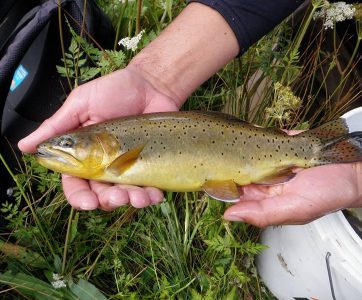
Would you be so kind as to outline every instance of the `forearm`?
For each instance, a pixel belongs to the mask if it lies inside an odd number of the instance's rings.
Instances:
[[[160,36],[151,43],[134,58],[129,65],[130,68],[141,72],[158,89],[174,99],[178,106],[180,107],[189,95],[201,84],[236,56],[239,52],[239,48],[237,40],[233,32],[228,24],[218,12],[204,5],[196,3],[192,3],[187,6],[175,20],[162,32]]]

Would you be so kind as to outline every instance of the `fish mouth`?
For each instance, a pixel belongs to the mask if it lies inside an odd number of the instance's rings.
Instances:
[[[42,161],[51,160],[59,162],[65,164],[73,166],[78,166],[82,163],[70,154],[61,150],[57,149],[50,148],[38,147],[37,152],[35,155],[38,159]]]
[[[38,148],[37,151],[37,153],[35,155],[40,158],[53,158],[55,155],[49,151],[45,150],[47,149],[42,148]]]

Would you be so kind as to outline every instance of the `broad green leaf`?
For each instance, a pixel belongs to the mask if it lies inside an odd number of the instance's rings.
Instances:
[[[74,239],[75,238],[78,231],[77,229],[78,229],[79,212],[76,212],[76,213],[73,220],[71,222],[70,234],[69,243],[71,243]]]
[[[12,287],[27,296],[33,299],[42,300],[49,300],[72,299],[76,298],[68,298],[70,297],[65,298],[63,293],[59,290],[55,290],[51,285],[37,278],[22,273],[12,274],[11,272],[7,272],[0,275],[0,283],[3,284],[8,285]]]
[[[107,299],[94,285],[83,279],[80,279],[78,283],[76,284],[74,283],[70,285],[70,288],[73,293],[78,296],[80,300],[92,300],[90,299],[99,300],[105,300]]]
[[[48,266],[46,260],[39,254],[28,249],[24,247],[0,240],[0,252],[1,252],[6,256],[14,258],[23,264],[27,265],[28,266],[39,268],[45,268]]]

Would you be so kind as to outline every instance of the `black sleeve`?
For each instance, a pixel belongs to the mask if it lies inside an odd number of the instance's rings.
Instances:
[[[244,52],[253,44],[263,36],[270,31],[284,19],[288,16],[302,4],[305,0],[189,0],[188,3],[195,2],[204,4],[216,10],[224,17],[234,32],[238,41],[240,49],[240,54]]]

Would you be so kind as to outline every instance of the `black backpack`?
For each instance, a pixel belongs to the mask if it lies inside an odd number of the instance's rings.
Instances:
[[[90,42],[94,40],[105,49],[113,47],[115,33],[110,20],[106,17],[93,0],[61,0],[59,5],[59,0],[1,0],[0,9],[0,110],[1,126],[0,151],[10,165],[15,165],[15,161],[12,148],[17,152],[17,141],[31,132],[45,119],[55,112],[62,104],[70,90],[67,80],[57,73],[56,65],[62,65],[62,56],[60,40],[58,12],[61,11],[63,39],[65,51],[69,48],[72,36],[67,21],[77,34],[80,34]],[[0,198],[8,185],[4,180],[4,168],[0,166]]]

